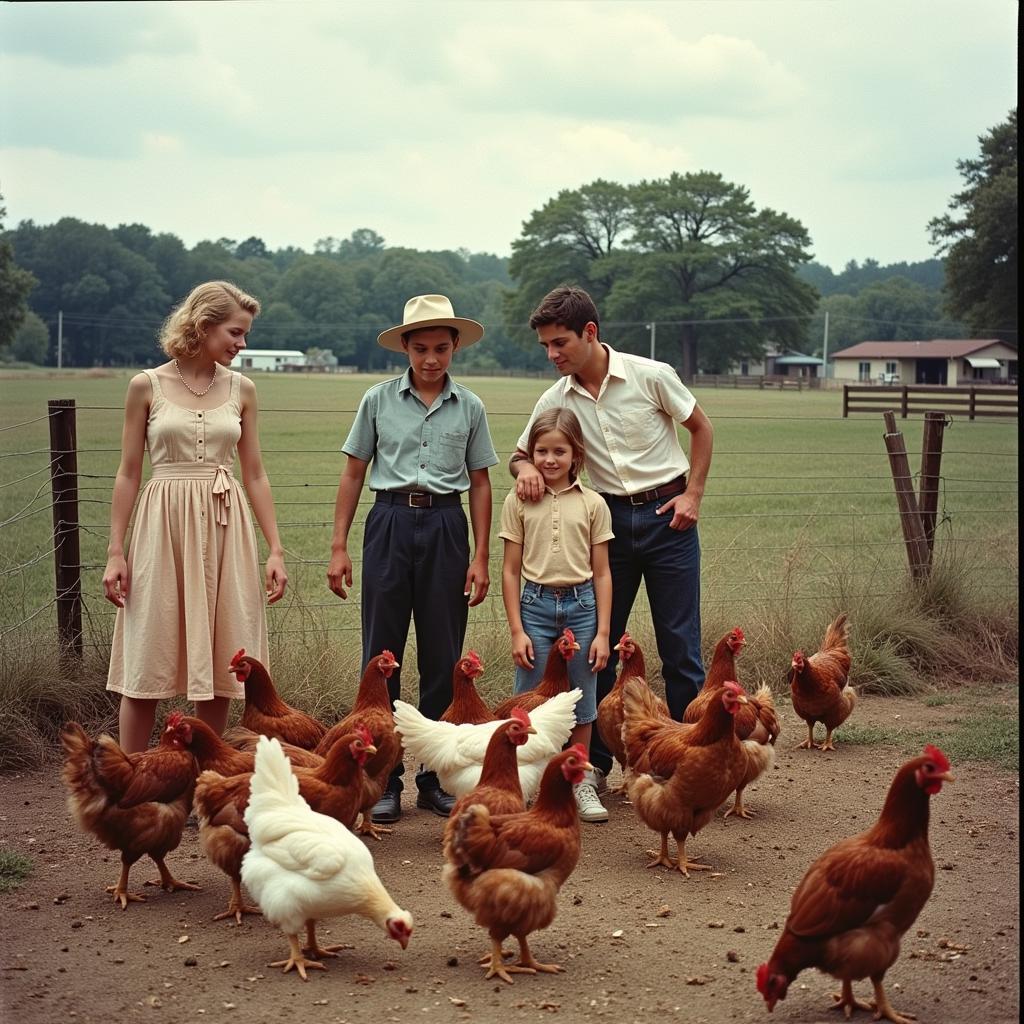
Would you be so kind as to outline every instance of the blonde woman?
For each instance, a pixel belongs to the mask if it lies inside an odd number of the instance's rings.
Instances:
[[[196,703],[196,715],[220,733],[226,724],[230,699],[244,694],[228,667],[233,654],[243,646],[266,664],[268,659],[265,605],[283,597],[287,580],[269,481],[264,470],[258,436],[256,388],[249,379],[227,368],[242,348],[260,307],[258,301],[226,281],[212,281],[197,286],[166,320],[159,341],[170,361],[132,377],[126,396],[121,458],[113,491],[108,561],[103,578],[104,596],[117,607],[107,689],[121,694],[118,738],[127,753],[147,748],[159,700],[182,693]],[[148,448],[153,473],[140,497],[128,553],[124,539],[141,482],[144,450]],[[261,586],[256,537],[246,500],[246,493],[270,549]],[[237,454],[245,493],[233,474]]]

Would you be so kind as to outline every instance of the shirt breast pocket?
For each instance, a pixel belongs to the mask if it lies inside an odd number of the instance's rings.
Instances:
[[[624,440],[626,447],[633,450],[646,450],[654,445],[663,430],[663,417],[658,411],[648,406],[644,406],[636,409],[623,409],[621,414]]]
[[[449,471],[455,471],[466,465],[466,452],[469,436],[468,431],[443,431],[440,435],[437,454],[439,467]]]

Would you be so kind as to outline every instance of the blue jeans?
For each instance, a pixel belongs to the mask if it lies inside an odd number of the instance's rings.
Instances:
[[[534,652],[534,668],[528,671],[517,666],[514,688],[514,694],[533,688],[541,681],[551,648],[566,627],[572,631],[580,647],[568,664],[570,690],[578,686],[584,694],[575,706],[576,724],[586,724],[594,721],[597,715],[596,676],[588,663],[589,651],[596,635],[596,597],[592,580],[574,586],[554,587],[526,581],[521,596],[521,615],[524,630],[531,640]]]
[[[681,531],[670,528],[671,515],[668,511],[659,516],[654,512],[664,501],[654,501],[636,505],[610,497],[608,501],[615,537],[609,543],[609,560],[613,590],[610,630],[611,643],[616,645],[627,625],[642,578],[647,590],[658,653],[661,659],[668,707],[673,718],[678,721],[703,684],[705,674],[700,651],[700,548],[697,527]],[[597,677],[597,700],[602,699],[614,686],[618,653],[613,649],[607,666]],[[591,761],[607,773],[612,765],[612,757],[596,733],[591,745]],[[646,658],[649,669],[653,659]]]

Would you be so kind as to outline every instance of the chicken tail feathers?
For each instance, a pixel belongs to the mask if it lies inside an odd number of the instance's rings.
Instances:
[[[840,613],[827,629],[822,645],[821,651],[829,651],[838,648],[847,648],[850,628],[847,613]]]
[[[490,828],[490,813],[484,804],[473,804],[465,809],[459,816],[456,822],[450,848],[451,860],[459,876],[464,879],[471,879],[482,873],[486,865],[486,853],[493,841],[493,834]]]
[[[250,816],[257,816],[264,812],[292,807],[305,803],[299,792],[298,778],[293,773],[288,759],[278,739],[261,736],[257,745],[254,770],[250,785],[250,797],[245,816],[246,822],[251,830],[254,826]]]

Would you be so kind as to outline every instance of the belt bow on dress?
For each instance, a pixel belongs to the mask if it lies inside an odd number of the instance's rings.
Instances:
[[[229,464],[221,464],[190,462],[164,462],[153,466],[152,479],[211,479],[212,483],[211,489],[214,499],[216,521],[218,525],[227,526],[229,513],[231,505],[231,487],[233,479],[233,467]]]

